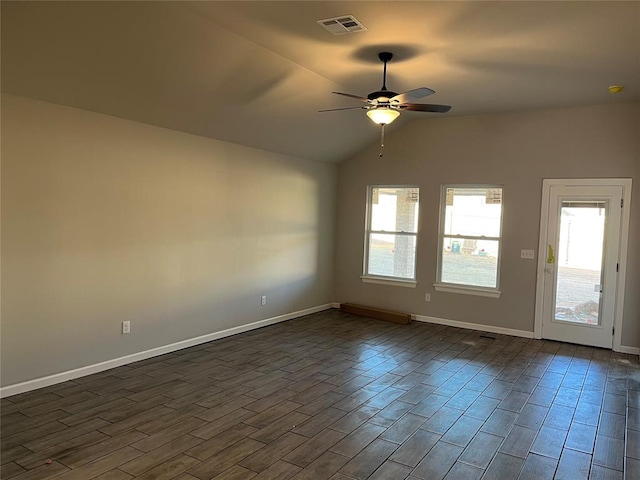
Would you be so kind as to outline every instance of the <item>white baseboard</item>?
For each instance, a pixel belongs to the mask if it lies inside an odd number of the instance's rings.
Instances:
[[[482,331],[492,333],[508,335],[526,338],[533,338],[534,333],[527,331],[487,325],[453,320],[445,319],[434,317],[412,314],[412,319],[417,321],[437,324],[461,328]]]
[[[618,352],[633,355],[640,355],[640,347],[633,347],[621,345],[618,351]]]
[[[534,338],[534,332],[525,331],[487,325],[459,321],[412,314],[411,316],[413,320],[424,322],[450,326],[487,332],[514,336],[526,338]],[[640,347],[620,346],[620,350],[613,350],[618,352],[633,355],[640,355]]]
[[[77,378],[101,372],[106,370],[197,345],[222,338],[319,312],[333,308],[338,309],[341,303],[333,302],[322,305],[266,319],[170,344],[91,365],[68,371],[0,388],[0,398],[3,398],[60,383]],[[526,331],[427,316],[411,314],[412,319],[418,321],[506,335],[528,338],[533,338],[535,333]],[[634,355],[640,355],[640,347],[621,346],[619,352]]]
[[[79,368],[0,388],[0,398],[11,396],[100,372],[117,367],[204,343],[281,322],[326,310],[334,307],[335,303],[330,303],[270,318],[208,334],[170,344]]]

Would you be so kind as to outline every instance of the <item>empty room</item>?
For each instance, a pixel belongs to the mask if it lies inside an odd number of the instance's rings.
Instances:
[[[640,476],[640,2],[632,1],[1,1],[0,478],[15,480],[433,480],[496,479],[639,480]]]

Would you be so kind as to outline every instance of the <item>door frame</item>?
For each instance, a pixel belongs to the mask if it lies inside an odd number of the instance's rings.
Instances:
[[[542,339],[543,304],[545,285],[548,277],[545,273],[546,261],[546,253],[551,186],[580,187],[607,186],[622,187],[622,200],[623,204],[621,215],[619,255],[617,262],[619,264],[618,277],[613,324],[614,329],[613,342],[613,351],[627,353],[635,353],[635,349],[621,346],[621,339],[627,264],[627,255],[628,247],[632,180],[628,178],[588,178],[584,179],[543,179],[538,252],[537,278],[536,289],[534,331],[534,338]]]

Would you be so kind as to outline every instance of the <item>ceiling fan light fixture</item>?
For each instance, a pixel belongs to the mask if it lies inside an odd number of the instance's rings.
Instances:
[[[373,122],[379,125],[387,125],[393,122],[400,114],[398,110],[387,107],[380,107],[367,110],[366,114]]]

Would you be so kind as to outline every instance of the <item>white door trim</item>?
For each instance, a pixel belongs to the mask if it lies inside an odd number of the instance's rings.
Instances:
[[[618,352],[623,350],[621,343],[621,338],[627,263],[627,253],[628,247],[632,180],[628,178],[590,178],[586,179],[543,179],[539,241],[534,330],[534,338],[542,339],[543,301],[545,282],[545,267],[548,226],[548,217],[551,186],[618,186],[623,188],[622,198],[624,203],[621,214],[620,245],[618,262],[619,268],[614,320],[614,327],[613,350]]]

